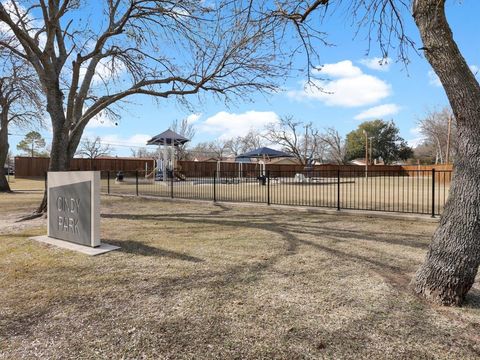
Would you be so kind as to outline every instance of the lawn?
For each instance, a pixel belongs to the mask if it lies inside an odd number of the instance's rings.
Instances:
[[[45,180],[42,178],[30,178],[32,179],[18,178],[18,179],[11,175],[8,179],[10,187],[12,190],[20,192],[27,191],[30,193],[33,192],[39,192],[44,190],[45,186]]]
[[[480,357],[480,286],[478,279],[463,308],[446,308],[429,305],[413,295],[407,285],[423,258],[437,223],[415,220],[371,217],[252,205],[238,205],[113,197],[102,197],[102,238],[104,242],[121,246],[121,250],[96,257],[90,257],[30,241],[27,237],[46,233],[45,218],[20,226],[12,224],[13,219],[33,207],[42,195],[38,193],[0,195],[0,218],[5,219],[0,229],[0,358],[78,358],[105,359],[170,358],[193,359],[257,358],[301,359],[306,358],[353,359],[362,358],[385,359],[411,358],[472,359]]]

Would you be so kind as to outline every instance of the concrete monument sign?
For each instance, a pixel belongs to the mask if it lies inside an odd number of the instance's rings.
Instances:
[[[64,240],[78,244],[92,247],[96,247],[100,246],[100,172],[96,171],[74,171],[70,172],[49,172],[47,181],[48,185],[48,237]]]

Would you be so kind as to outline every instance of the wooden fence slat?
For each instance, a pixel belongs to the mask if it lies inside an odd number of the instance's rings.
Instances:
[[[147,164],[147,173],[152,172],[155,163],[153,159],[121,158],[100,158],[96,159],[74,158],[71,162],[71,170],[127,171],[125,172],[136,171],[144,172]],[[427,172],[435,168],[439,175],[445,177],[442,171],[452,171],[452,165],[410,165],[406,166],[396,165],[372,165],[368,167],[372,177],[377,171],[379,175],[384,175],[380,172],[402,172],[408,177],[423,176],[423,172],[418,172],[421,170]],[[49,158],[39,157],[15,157],[15,171],[16,177],[42,177],[48,169],[49,162]],[[177,166],[180,171],[188,177],[211,177],[217,169],[217,162],[177,161]],[[325,171],[326,175],[336,172],[338,170],[346,172],[362,172],[365,168],[364,166],[354,165],[343,165],[325,164],[323,165],[315,165],[312,171]],[[304,172],[305,168],[301,165],[279,164],[267,164],[265,168],[273,174],[279,174],[283,172],[289,174],[296,172]],[[239,169],[239,164],[231,162],[221,162],[220,167],[220,172],[229,176],[237,176]],[[260,168],[258,163],[243,163],[242,168],[244,176],[253,176],[259,173]]]

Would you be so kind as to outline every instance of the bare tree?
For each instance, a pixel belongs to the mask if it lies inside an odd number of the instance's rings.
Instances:
[[[244,136],[238,136],[228,140],[225,142],[225,146],[230,155],[237,156],[239,155],[263,146],[264,144],[264,140],[260,132],[256,130],[252,129]]]
[[[275,123],[269,124],[266,128],[265,139],[274,144],[280,145],[284,151],[295,157],[302,165],[306,165],[310,163],[314,160],[323,160],[324,152],[324,145],[319,135],[319,131],[314,127],[312,123],[303,123],[299,121],[295,121],[292,116],[281,117],[279,124]]]
[[[416,274],[413,284],[416,293],[434,302],[446,305],[460,305],[475,281],[480,263],[480,205],[480,137],[480,84],[466,62],[455,41],[445,13],[445,0],[412,0],[411,5],[412,15],[419,31],[423,45],[421,49],[442,84],[447,96],[454,115],[457,132],[457,147],[453,177],[448,198],[439,226],[436,230],[425,261]],[[393,47],[397,49],[399,58],[407,64],[408,60],[407,52],[408,48],[415,45],[405,32],[403,14],[409,11],[410,2],[386,0],[354,0],[349,5],[360,27],[365,26],[368,30],[370,39],[376,34],[375,38],[385,59]],[[312,11],[319,9],[330,1],[311,1]],[[291,1],[289,5],[294,6],[295,2]]]
[[[304,49],[308,49],[309,66],[312,52],[306,20],[293,26],[278,8],[268,9],[269,1],[220,0],[214,3],[191,0],[105,0],[94,26],[83,20],[93,8],[89,3],[70,0],[32,0],[27,8],[18,0],[0,4],[0,22],[9,30],[1,34],[0,45],[15,55],[30,63],[36,72],[46,98],[46,109],[50,116],[53,133],[49,170],[68,170],[70,160],[75,153],[86,125],[92,118],[101,113],[114,117],[119,117],[118,106],[128,97],[134,95],[147,95],[161,99],[175,97],[181,104],[186,104],[187,96],[208,92],[225,100],[238,96],[247,96],[253,91],[268,91],[276,89],[275,79],[284,79],[291,67],[291,58],[300,51],[296,45],[292,48],[282,41],[283,37],[301,36]],[[39,210],[44,211],[46,204],[46,196]],[[320,40],[323,34],[312,31]],[[296,8],[304,8],[303,2]]]
[[[133,157],[140,158],[152,158],[157,159],[159,154],[158,155],[158,150],[152,151],[148,151],[145,147],[141,147],[136,149],[132,148],[130,149],[132,158]]]
[[[180,121],[176,120],[171,123],[171,129],[175,132],[191,141],[194,137],[196,133],[196,130],[193,124],[188,121],[188,118],[185,118]],[[188,160],[188,149],[190,142],[186,142],[188,143],[181,144],[176,147],[176,155],[178,160]]]
[[[110,144],[106,144],[102,143],[101,138],[97,136],[93,139],[87,138],[81,141],[79,148],[75,154],[92,160],[97,158],[111,155],[113,149]]]
[[[338,164],[347,164],[346,153],[346,145],[345,140],[339,133],[335,128],[327,128],[324,133],[320,134],[319,136],[321,140],[325,145],[326,156],[326,160],[334,162]]]
[[[237,136],[226,141],[225,144],[226,149],[228,153],[234,156],[238,156],[244,152],[244,143],[245,139],[241,136]]]
[[[242,141],[242,146],[241,151],[244,153],[261,147],[265,145],[265,142],[260,131],[253,129],[251,129],[245,136],[241,137]]]
[[[10,188],[3,170],[3,164],[5,164],[9,151],[8,133],[9,127],[13,125],[17,127],[24,128],[35,123],[41,124],[40,99],[40,91],[38,83],[35,76],[29,72],[23,63],[12,58],[7,60],[3,59],[4,63],[1,69],[0,82],[0,164],[2,164],[2,170],[0,173],[0,192],[10,192]]]
[[[416,161],[417,163],[422,164],[428,165],[437,163],[438,159],[438,149],[435,143],[428,142],[424,141],[416,146],[413,150],[414,154],[414,158],[412,160]]]
[[[445,305],[461,304],[474,282],[480,263],[480,206],[480,179],[478,175],[480,171],[480,85],[462,55],[454,39],[445,14],[445,0],[416,0],[413,4],[413,16],[419,29],[423,44],[424,54],[440,80],[447,95],[456,120],[457,134],[457,147],[454,172],[448,199],[440,224],[434,235],[426,260],[417,273],[414,283],[416,292],[427,298]]]
[[[207,142],[203,142],[199,143],[188,152],[192,158],[213,158],[217,160],[222,160],[225,156],[229,154],[227,146],[227,141],[216,139],[218,140]]]
[[[432,156],[435,158],[435,164],[449,162],[454,158],[451,155],[455,153],[456,147],[456,126],[453,120],[453,114],[450,108],[445,108],[439,111],[429,111],[425,117],[418,122],[421,134],[423,135],[425,145],[431,145],[435,152]]]

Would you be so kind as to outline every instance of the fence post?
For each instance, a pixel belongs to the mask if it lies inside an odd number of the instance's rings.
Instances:
[[[174,197],[174,188],[173,190],[174,175],[173,171],[172,169],[171,175],[170,190],[172,200]]]
[[[271,204],[270,197],[270,170],[268,170],[266,171],[267,179],[267,205],[269,205]]]
[[[431,212],[431,217],[434,218],[435,216],[435,168],[432,168],[431,172],[432,180],[432,200],[431,207],[432,205]]]
[[[136,170],[136,196],[139,196],[139,181],[138,170]]]
[[[110,170],[107,170],[107,194],[110,194]]]
[[[216,170],[214,170],[213,183],[213,201],[216,202],[216,178],[217,174]]]
[[[337,169],[337,211],[340,211],[341,208],[340,203],[340,169]]]

